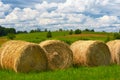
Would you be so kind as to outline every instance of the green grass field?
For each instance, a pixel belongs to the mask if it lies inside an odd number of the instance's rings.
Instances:
[[[120,80],[120,66],[114,65],[111,65],[109,66],[90,67],[83,67],[75,68],[71,68],[64,70],[51,71],[39,72],[22,73],[16,73],[12,71],[6,70],[0,70],[0,80]],[[74,35],[69,35],[69,32],[65,31],[61,32],[52,32],[52,38],[48,38],[51,39],[55,39],[65,41],[65,42],[70,44],[75,41],[80,40],[98,40],[106,42],[107,39],[111,40],[113,39],[113,35],[112,33],[96,32],[92,33],[94,32],[84,32],[81,34],[77,35],[73,34]],[[17,34],[15,40],[22,40],[36,43],[40,43],[42,41],[47,40],[46,36],[47,32],[38,32],[40,33],[35,33],[21,34]],[[8,41],[7,37],[0,37],[0,44],[1,46],[4,42]]]
[[[70,68],[66,70],[60,70],[54,71],[42,72],[36,73],[38,72],[24,73],[16,73],[12,71],[7,71],[1,70],[0,73],[0,80],[120,80],[120,66],[114,65],[110,65],[112,66],[107,66],[91,67],[84,67],[74,68]]]
[[[97,32],[84,32],[81,34],[76,34],[78,35],[72,34],[74,35],[69,35],[69,32],[68,31],[64,31],[62,32],[52,32],[52,38],[48,38],[51,39],[55,39],[64,41],[70,43],[70,44],[75,41],[80,40],[96,40],[107,41],[105,40],[109,37],[111,40],[113,38],[113,34],[111,33]],[[34,33],[24,34],[20,34],[16,35],[16,38],[15,39],[19,40],[23,40],[31,42],[39,43],[40,42],[49,39],[47,38],[46,37],[47,32],[37,32],[39,33]]]
[[[35,33],[21,34],[16,34],[16,36],[15,40],[22,40],[30,42],[39,43],[42,41],[50,39],[53,39],[65,41],[65,42],[70,44],[74,42],[74,41],[81,40],[98,40],[106,42],[105,41],[107,40],[108,36],[111,41],[113,38],[113,34],[112,33],[98,32],[82,32],[82,34],[76,34],[78,35],[72,34],[74,35],[69,35],[69,32],[67,31],[63,31],[61,32],[52,32],[52,38],[46,38],[46,36],[47,32],[39,32]],[[7,37],[0,37],[0,45],[4,43],[6,40],[7,42]]]

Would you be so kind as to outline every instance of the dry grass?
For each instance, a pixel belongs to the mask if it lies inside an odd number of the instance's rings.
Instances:
[[[48,60],[48,69],[50,70],[63,69],[67,68],[71,66],[73,61],[73,55],[72,51],[71,51],[69,46],[65,43],[58,40],[47,40],[42,42],[41,41],[40,46],[45,50]]]
[[[4,37],[0,37],[0,46],[4,43],[8,41],[8,39]]]
[[[112,59],[112,63],[119,64],[120,66],[120,40],[112,40],[114,41],[109,41],[107,44],[110,50]]]
[[[1,58],[1,65],[3,69],[12,69],[16,72],[22,72],[37,71],[41,71],[46,70],[47,63],[47,59],[44,51],[39,45],[32,43],[22,41],[18,41],[12,40],[13,41],[9,41],[3,44],[1,48],[2,50],[0,60]]]
[[[81,65],[86,66],[94,66],[105,65],[109,65],[110,63],[110,61],[111,57],[110,52],[106,44],[102,42],[98,41],[78,41],[74,42],[71,46],[71,48],[73,52],[73,59],[74,65],[81,66]]]

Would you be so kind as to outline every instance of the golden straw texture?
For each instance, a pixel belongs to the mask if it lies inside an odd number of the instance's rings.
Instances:
[[[0,58],[1,56],[1,46],[0,48]],[[1,68],[1,58],[0,60],[0,70]]]
[[[3,69],[12,69],[16,72],[22,72],[37,71],[41,71],[46,70],[47,64],[47,58],[44,51],[40,46],[36,44],[23,41],[19,41],[11,40],[13,41],[9,41],[2,45],[1,49],[2,49],[1,55],[0,60],[1,58],[1,65]]]
[[[69,46],[70,45],[68,45],[65,43],[61,41],[57,40],[48,40],[41,42],[40,45],[45,51],[46,53],[46,55],[48,59],[48,68],[49,70],[64,69],[69,67],[72,66],[73,60],[73,54]]]
[[[120,40],[115,40],[107,42],[108,47],[109,47],[111,53],[112,61],[113,64],[119,64],[120,66]]]
[[[111,57],[110,52],[106,44],[102,42],[98,41],[94,41],[90,40],[91,41],[78,41],[74,42],[71,46],[71,50],[73,51],[73,59],[74,65],[79,66],[94,66],[105,65],[109,65],[110,63],[110,61]]]

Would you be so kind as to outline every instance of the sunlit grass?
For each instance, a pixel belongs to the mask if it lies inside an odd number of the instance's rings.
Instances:
[[[46,36],[47,32],[39,32],[35,33],[21,34],[17,34],[15,39],[18,40],[23,40],[31,42],[40,43],[42,41],[49,39],[55,39],[64,41],[70,44],[75,41],[80,40],[97,40],[106,41],[106,40],[108,36],[111,40],[113,37],[112,33],[108,33],[100,32],[102,33],[98,32],[93,32],[95,33],[91,32],[84,32],[81,34],[75,35],[77,34],[69,35],[69,32],[68,31],[64,31],[62,32],[52,32],[52,38],[47,38]]]
[[[75,68],[71,68],[64,70],[50,71],[42,72],[36,73],[38,72],[22,73],[16,73],[12,71],[2,70],[0,72],[0,80],[120,80],[120,66],[114,65],[109,65],[111,66],[107,66],[91,67],[83,67]]]

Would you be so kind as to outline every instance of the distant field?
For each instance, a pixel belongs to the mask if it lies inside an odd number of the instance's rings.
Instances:
[[[52,32],[52,38],[48,38],[51,39],[55,39],[64,41],[70,44],[75,41],[80,40],[97,40],[106,41],[106,40],[109,36],[110,41],[113,37],[113,34],[112,33],[98,32],[82,32],[82,34],[76,34],[78,35],[75,34],[69,35],[69,32],[67,31],[63,31],[61,32]],[[16,38],[14,39],[18,40],[22,40],[31,42],[38,43],[42,41],[49,39],[47,38],[46,37],[47,32],[36,32],[38,33],[34,33],[22,34],[16,34]],[[5,37],[1,37],[0,40],[0,45],[8,40],[7,39],[6,37]]]

